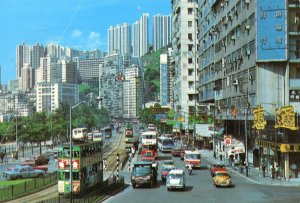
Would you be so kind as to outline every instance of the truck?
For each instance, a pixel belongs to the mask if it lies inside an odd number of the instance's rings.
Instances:
[[[158,164],[155,162],[135,162],[132,169],[131,178],[132,187],[135,188],[136,188],[137,185],[147,185],[152,188],[157,181],[157,176]]]

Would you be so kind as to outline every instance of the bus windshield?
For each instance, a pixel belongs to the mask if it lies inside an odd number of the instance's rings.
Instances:
[[[163,145],[174,145],[174,141],[170,139],[167,139],[163,141]]]
[[[200,159],[201,158],[200,154],[187,154],[187,158],[190,159]]]
[[[143,137],[143,139],[156,139],[156,134],[144,134]]]

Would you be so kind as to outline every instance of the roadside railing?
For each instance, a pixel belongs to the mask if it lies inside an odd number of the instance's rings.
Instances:
[[[105,198],[109,197],[118,189],[124,187],[125,183],[124,181],[124,177],[120,177],[117,181],[117,177],[113,175],[99,185],[96,185],[94,188],[90,189],[91,193],[87,194],[86,193],[84,197],[76,196],[74,197],[73,202],[75,203],[79,203],[102,202]],[[50,203],[59,202],[61,203],[70,202],[70,196],[68,195],[59,195],[59,196],[52,198],[50,198],[36,203]]]
[[[45,176],[41,178],[37,178],[29,179],[25,181],[18,184],[6,186],[0,186],[0,202],[2,202],[14,199],[31,194],[32,193],[42,190],[49,186],[57,183],[57,174],[58,173],[54,172],[53,173],[49,173],[45,174]]]

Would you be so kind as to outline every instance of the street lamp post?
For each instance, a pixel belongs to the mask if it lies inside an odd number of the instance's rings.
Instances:
[[[248,134],[247,136],[248,132],[247,128],[248,112],[248,107],[246,107],[245,112],[245,155],[246,167],[245,165],[246,169],[246,175],[248,178],[248,142],[247,144]]]
[[[71,203],[73,202],[73,198],[72,189],[73,189],[72,184],[73,180],[72,175],[72,109],[75,108],[81,104],[87,102],[85,101],[81,101],[73,106],[70,105],[70,110],[69,108],[70,114],[69,112],[70,116],[70,123],[69,130],[70,128],[69,133],[69,140],[70,144],[69,142],[70,152],[70,170],[69,174],[70,178],[69,176],[70,184],[69,182],[70,190],[70,201]]]

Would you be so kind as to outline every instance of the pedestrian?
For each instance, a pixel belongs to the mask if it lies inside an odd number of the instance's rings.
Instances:
[[[265,177],[265,173],[266,167],[263,163],[262,165],[261,169],[262,167],[263,177]]]
[[[272,179],[276,178],[275,177],[275,171],[276,173],[275,168],[273,163],[271,169]]]
[[[279,177],[279,167],[276,163],[275,168],[275,175],[278,180]]]
[[[220,161],[222,161],[222,154],[220,154]]]
[[[216,153],[215,150],[213,156],[215,160],[216,158]]]

